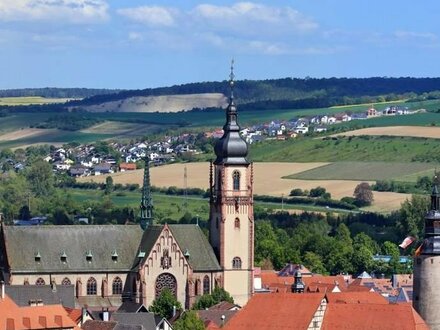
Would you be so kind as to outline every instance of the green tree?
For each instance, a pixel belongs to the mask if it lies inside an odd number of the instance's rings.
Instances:
[[[150,307],[150,311],[158,315],[167,319],[171,318],[173,314],[173,309],[174,307],[179,310],[181,309],[181,305],[172,292],[168,288],[164,288],[159,297],[155,299]]]
[[[37,197],[45,196],[46,197],[50,195],[54,190],[54,177],[51,166],[50,164],[42,160],[38,160],[31,165],[29,169],[25,172],[26,178],[28,181],[32,190]]]
[[[424,224],[424,217],[427,212],[429,208],[429,201],[426,196],[412,195],[411,200],[406,200],[402,203],[401,208],[399,212],[397,221],[396,225],[400,232],[402,237],[410,235],[421,238]]]
[[[305,266],[311,271],[314,273],[323,274],[327,274],[327,271],[323,263],[321,256],[313,252],[307,251],[304,256],[303,261],[304,266]]]
[[[219,287],[215,287],[211,294],[205,294],[200,297],[192,307],[193,309],[198,310],[203,310],[221,302],[225,301],[227,302],[234,303],[234,301],[230,294],[224,289]]]
[[[366,206],[371,205],[374,199],[372,190],[370,185],[366,182],[361,182],[361,183],[357,185],[355,189],[353,194],[358,206]]]
[[[319,187],[313,188],[311,189],[309,193],[309,197],[319,197],[323,196],[326,192],[326,189],[322,187],[318,186]]]
[[[204,322],[198,317],[196,312],[192,310],[190,310],[185,312],[183,316],[173,324],[173,329],[176,330],[203,330],[205,329]]]
[[[114,186],[113,179],[111,176],[107,176],[106,178],[105,187],[105,194],[108,195],[114,190]]]

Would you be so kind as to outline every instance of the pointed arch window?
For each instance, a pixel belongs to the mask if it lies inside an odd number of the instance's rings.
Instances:
[[[87,295],[96,295],[97,293],[97,282],[95,278],[91,277],[90,277],[87,282]]]
[[[234,224],[234,228],[236,229],[240,229],[240,220],[239,218],[235,218]]]
[[[232,268],[235,269],[241,269],[242,267],[242,262],[240,258],[238,257],[234,257],[232,261]]]
[[[40,277],[40,278],[37,279],[35,284],[39,286],[45,285],[45,283],[44,279]]]
[[[121,279],[118,277],[117,277],[113,280],[112,287],[112,294],[114,295],[118,295],[122,294],[123,287],[123,283]]]
[[[62,283],[60,284],[65,285],[71,285],[71,282],[69,278],[65,277],[62,281]]]
[[[232,177],[233,175],[233,190],[236,191],[240,190],[240,172],[238,171],[234,171]]]
[[[208,276],[206,275],[203,280],[203,294],[209,294],[210,292],[210,280]]]

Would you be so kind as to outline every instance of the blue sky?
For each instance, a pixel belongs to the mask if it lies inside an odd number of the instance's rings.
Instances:
[[[333,77],[406,76],[440,76],[440,25],[438,21],[440,1],[380,0],[357,1],[351,0],[243,1],[204,1],[182,0],[171,1],[113,0],[0,0],[0,88],[46,87],[148,88],[191,82],[227,79],[230,59],[235,58],[237,79],[260,79],[284,77]]]

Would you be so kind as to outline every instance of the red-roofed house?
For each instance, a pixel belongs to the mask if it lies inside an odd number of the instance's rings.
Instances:
[[[329,304],[326,311],[323,323],[322,330],[347,329],[358,329],[405,330],[428,330],[429,328],[413,308],[410,304],[363,304],[342,304],[337,303],[333,304]]]
[[[80,329],[72,319],[68,315],[66,311],[62,305],[53,305],[39,306],[21,307],[15,304],[5,293],[3,289],[0,296],[0,329],[9,330],[25,330],[40,329],[64,329],[75,330]]]
[[[290,293],[282,294],[272,294],[258,294],[252,297],[244,308],[238,312],[226,325],[223,329],[228,330],[251,330],[284,329],[307,329],[310,327],[320,328],[327,303],[324,294],[294,294]]]

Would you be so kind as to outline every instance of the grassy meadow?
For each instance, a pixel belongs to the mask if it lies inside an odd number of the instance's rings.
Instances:
[[[209,203],[208,199],[192,196],[188,196],[187,200],[186,209],[184,204],[185,200],[183,196],[166,195],[157,193],[153,193],[154,211],[156,220],[160,221],[165,219],[178,220],[184,216],[186,211],[195,216],[199,216],[200,221],[206,221],[209,217]],[[320,207],[307,205],[292,205],[276,203],[255,202],[256,207],[268,210],[282,210],[293,212],[297,211],[320,212],[327,213],[325,212],[347,213],[352,211],[337,209],[329,209],[324,207]],[[138,211],[141,196],[140,192],[113,192],[110,196],[111,201],[117,206],[122,207],[131,207]],[[96,201],[100,201],[104,196],[102,191],[74,189],[68,189],[67,192],[76,202]]]
[[[333,163],[284,177],[290,179],[315,180],[352,180],[365,181],[388,180],[395,180],[405,178],[415,182],[419,176],[434,172],[435,166],[429,163],[414,163],[372,162],[336,162],[338,163]]]
[[[401,162],[428,161],[439,164],[440,160],[440,145],[437,140],[425,138],[395,137],[379,136],[360,136],[356,137],[344,137],[321,139],[300,138],[283,141],[277,141],[273,140],[253,145],[250,150],[250,156],[252,160],[260,162],[274,161],[281,162],[341,162],[346,161],[369,162]]]

